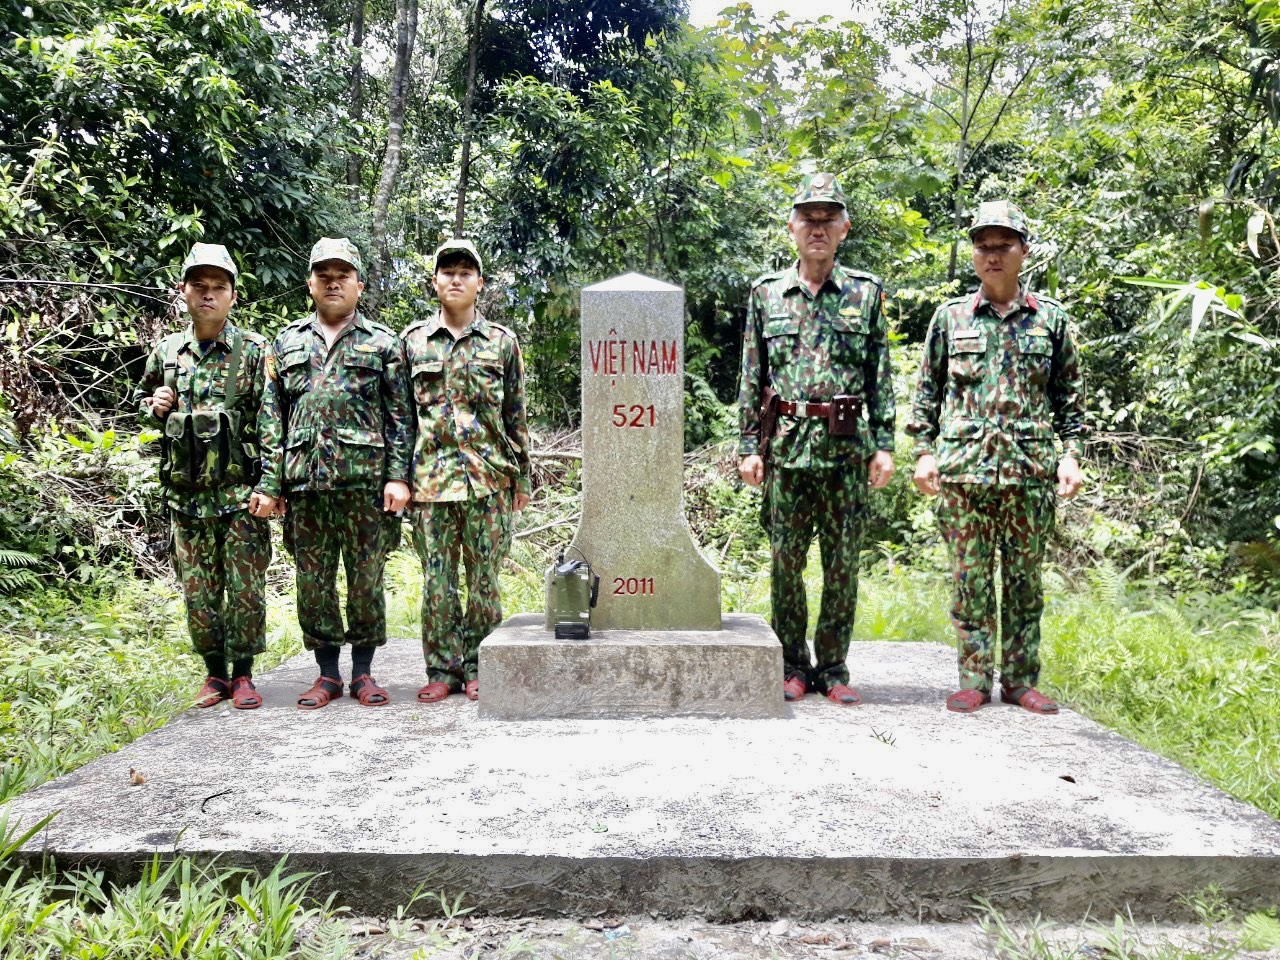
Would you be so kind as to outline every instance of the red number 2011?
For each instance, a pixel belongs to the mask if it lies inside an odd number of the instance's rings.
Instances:
[[[649,595],[655,595],[654,578],[627,578],[615,577],[613,581],[613,595],[618,596]]]

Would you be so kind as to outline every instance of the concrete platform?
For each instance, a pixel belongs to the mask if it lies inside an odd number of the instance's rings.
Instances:
[[[1038,913],[1061,921],[1131,909],[1136,918],[1180,919],[1188,912],[1180,897],[1213,883],[1242,910],[1269,907],[1280,897],[1280,824],[1073,712],[1043,719],[1012,707],[992,706],[971,717],[948,714],[941,703],[954,682],[953,653],[945,646],[855,643],[850,662],[866,705],[847,709],[811,696],[780,719],[488,722],[461,696],[430,706],[413,700],[422,679],[418,644],[397,641],[374,664],[395,701],[385,708],[363,708],[346,698],[318,712],[298,712],[292,702],[315,677],[314,663],[301,656],[261,679],[267,706],[255,712],[191,711],[152,735],[10,803],[10,814],[27,823],[56,810],[60,815],[24,852],[35,859],[47,848],[62,868],[91,863],[116,880],[129,879],[152,854],[182,852],[224,864],[268,866],[286,853],[295,868],[325,872],[315,888],[362,913],[386,914],[418,887],[457,896],[483,914],[691,915],[720,920],[751,918],[967,918],[979,895],[1016,917]],[[132,787],[130,767],[147,779]]]
[[[479,701],[479,717],[488,720],[571,719],[621,719],[631,717],[781,718],[784,714],[782,648],[764,617],[747,614],[723,614],[719,630],[674,630],[662,631],[623,629],[596,631],[586,640],[560,640],[545,628],[543,614],[531,613],[512,616],[480,644],[479,675],[482,688],[495,694]]]

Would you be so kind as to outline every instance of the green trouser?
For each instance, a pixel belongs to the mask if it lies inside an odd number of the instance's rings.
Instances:
[[[513,508],[510,488],[485,497],[458,501],[416,503],[413,527],[414,543],[423,568],[422,615],[422,643],[428,682],[444,682],[456,691],[467,681],[478,678],[478,652],[481,641],[500,624],[502,617],[499,570],[511,544]],[[466,602],[464,611],[461,594],[460,567],[465,567]]]
[[[400,518],[383,510],[383,496],[380,490],[365,489],[290,493],[286,523],[286,542],[294,556],[297,571],[296,584],[298,617],[306,649],[312,650],[349,643],[354,646],[380,646],[386,643],[386,621],[383,576],[387,557],[399,542]],[[344,564],[347,584],[346,623],[344,628],[336,584],[339,559]]]
[[[219,655],[230,661],[251,658],[265,651],[266,604],[265,599],[266,572],[271,556],[269,521],[253,518],[246,509],[232,513],[209,518],[196,518],[173,511],[174,567],[184,594],[188,626],[195,652],[202,657]]]
[[[1006,689],[1037,684],[1039,673],[1040,620],[1044,604],[1041,571],[1044,554],[1055,523],[1054,487],[1040,483],[1025,485],[986,485],[943,483],[937,517],[951,556],[953,595],[951,616],[958,634],[960,686],[990,692],[993,684],[997,603],[994,587],[997,555],[1001,566],[1000,623],[1002,684]]]
[[[822,691],[850,681],[846,660],[856,612],[859,555],[866,502],[867,465],[864,460],[836,468],[772,469],[768,470],[764,511],[772,552],[771,610],[773,627],[782,645],[785,676],[801,675],[812,688]],[[814,660],[806,643],[808,612],[803,573],[815,530],[819,543],[823,574],[821,604],[814,639]]]

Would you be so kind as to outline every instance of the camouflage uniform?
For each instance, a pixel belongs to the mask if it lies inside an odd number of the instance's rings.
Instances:
[[[803,676],[809,686],[822,691],[849,681],[846,659],[856,608],[858,562],[867,494],[867,461],[878,450],[892,450],[895,413],[885,318],[882,312],[882,282],[873,275],[838,266],[815,296],[799,277],[798,265],[760,277],[751,291],[744,337],[739,400],[741,458],[760,453],[760,406],[766,384],[785,401],[825,402],[840,394],[860,398],[865,417],[857,422],[855,436],[831,436],[825,418],[781,415],[769,446],[762,519],[769,532],[772,556],[771,610],[773,627],[783,645],[785,674]],[[825,578],[811,661],[806,641],[808,610],[802,575],[816,528]],[[835,181],[826,175],[827,192],[812,189],[820,174],[803,185],[794,203],[828,201],[832,190],[844,202]]]
[[[928,330],[907,434],[916,438],[915,455],[934,454],[942,483],[938,519],[952,556],[953,600],[951,614],[958,633],[961,686],[989,693],[993,685],[996,601],[994,588],[996,555],[1003,570],[1000,609],[1002,645],[1001,682],[1006,689],[1035,686],[1039,672],[1040,615],[1044,606],[1040,567],[1054,524],[1057,465],[1054,434],[1062,439],[1065,456],[1082,457],[1083,417],[1081,375],[1065,309],[1057,301],[1020,289],[1013,311],[1001,318],[982,291],[945,302],[935,313]],[[998,219],[984,225],[1008,226],[1025,236],[1025,223],[1015,209],[1008,224]]]
[[[287,497],[286,539],[297,563],[297,606],[306,648],[313,651],[349,642],[354,646],[378,646],[387,642],[383,577],[386,557],[398,541],[400,519],[383,511],[383,487],[390,480],[408,482],[413,428],[402,351],[394,330],[358,315],[329,347],[314,313],[283,328],[274,342],[274,360],[285,430],[283,444],[268,462],[262,485],[266,492]],[[335,584],[340,554],[347,573],[347,626],[344,630]]]
[[[413,460],[414,542],[423,567],[422,640],[428,681],[445,683],[454,691],[477,677],[479,644],[502,621],[499,569],[511,543],[514,494],[529,495],[531,483],[522,358],[515,334],[477,313],[474,320],[455,341],[440,314],[408,326],[402,336],[417,412],[417,429]],[[466,611],[460,597],[459,564],[466,567]]]
[[[249,462],[217,463],[217,451],[211,451],[191,489],[174,477],[161,478],[172,522],[175,570],[183,591],[193,649],[202,657],[225,657],[229,662],[251,658],[265,650],[265,577],[271,554],[268,520],[252,517],[247,510],[260,451],[271,449],[279,443],[276,390],[266,371],[269,346],[265,338],[227,321],[217,338],[203,344],[195,339],[193,324],[161,340],[149,354],[138,392],[141,427],[163,431],[167,419],[189,412],[222,410],[234,339],[242,338],[232,413],[237,414],[241,441]],[[165,360],[172,357],[177,363],[171,377],[178,400],[162,422],[144,401],[166,382]],[[199,244],[188,259],[222,267],[235,276],[234,262],[220,245]],[[208,248],[218,251],[211,260]]]

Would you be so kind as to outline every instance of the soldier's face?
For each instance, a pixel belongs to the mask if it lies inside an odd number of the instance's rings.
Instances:
[[[354,312],[364,287],[354,266],[339,260],[329,260],[315,265],[308,279],[308,289],[321,319],[342,319]]]
[[[839,204],[811,203],[795,207],[788,223],[788,228],[801,260],[824,260],[833,258],[837,249],[849,232],[850,224]]]
[[[1016,285],[1027,250],[1020,233],[1005,227],[988,227],[979,231],[973,238],[973,260],[976,273],[984,285],[1000,288]]]
[[[187,309],[192,319],[206,325],[219,324],[225,321],[237,298],[235,287],[229,274],[221,268],[210,266],[201,266],[190,269],[180,287]]]
[[[461,260],[439,267],[433,277],[434,284],[438,298],[443,306],[452,310],[464,310],[473,306],[484,283],[477,267],[468,260]]]

